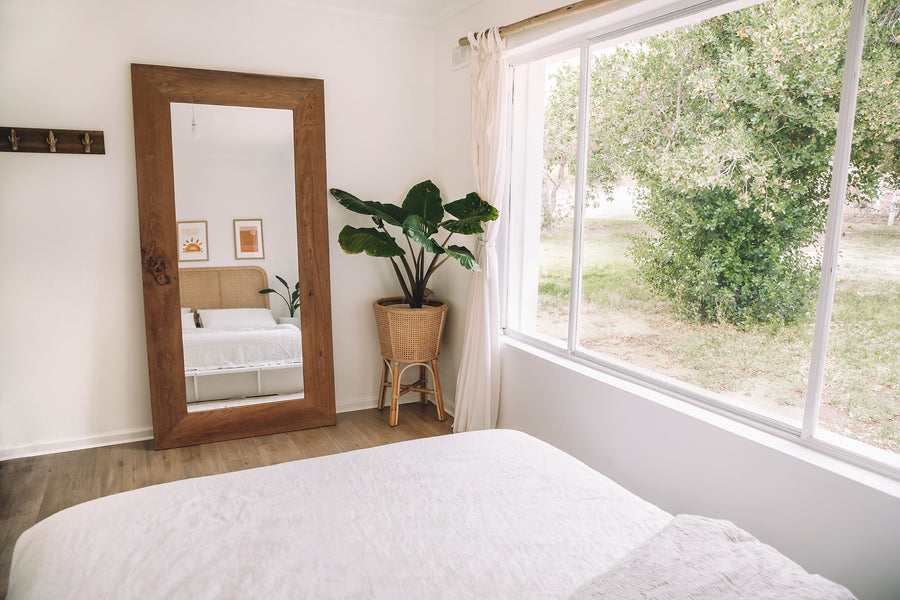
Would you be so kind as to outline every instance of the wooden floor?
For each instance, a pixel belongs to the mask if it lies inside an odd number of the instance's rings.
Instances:
[[[65,508],[96,498],[141,487],[182,479],[234,471],[425,437],[449,434],[452,417],[442,423],[437,420],[435,406],[412,403],[401,406],[399,424],[392,428],[388,426],[389,410],[368,410],[338,414],[336,426],[154,452],[150,440],[0,462],[0,592],[5,596],[14,544],[21,533],[39,521]]]

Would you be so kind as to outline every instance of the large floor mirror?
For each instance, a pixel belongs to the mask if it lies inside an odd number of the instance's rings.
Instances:
[[[132,79],[145,313],[155,449],[160,449],[334,424],[335,414],[326,202],[324,97],[322,80],[132,64]]]

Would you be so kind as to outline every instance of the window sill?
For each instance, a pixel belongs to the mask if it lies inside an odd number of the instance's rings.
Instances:
[[[509,330],[501,338],[502,343],[604,384],[645,399],[656,404],[696,419],[724,431],[900,499],[900,469],[891,463],[900,461],[900,457],[827,432],[821,432],[819,437],[812,439],[802,439],[796,427],[726,405],[711,398],[704,398],[691,390],[667,389],[671,384],[660,379],[651,383],[645,374],[569,354],[563,349]],[[891,461],[881,462],[882,454]]]

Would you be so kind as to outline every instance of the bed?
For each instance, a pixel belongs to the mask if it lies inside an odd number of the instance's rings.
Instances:
[[[285,399],[302,397],[303,384],[301,331],[296,324],[278,324],[269,311],[269,296],[258,291],[268,287],[268,276],[261,267],[244,267],[183,268],[179,271],[187,402],[197,407],[203,402],[234,399],[277,396]]]
[[[22,533],[13,553],[8,600],[47,598],[473,598],[693,598],[806,598],[843,600],[853,597],[845,588],[806,571],[727,522],[671,515],[641,499],[565,453],[519,431],[495,430],[429,438],[214,476],[178,481],[105,497],[61,511]]]

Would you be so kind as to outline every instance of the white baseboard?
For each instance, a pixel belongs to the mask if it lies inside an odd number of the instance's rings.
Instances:
[[[17,447],[0,449],[0,461],[33,456],[71,451],[116,444],[147,440],[153,438],[152,428],[138,428],[83,438],[72,438]]]
[[[0,461],[56,453],[66,452],[110,445],[148,440],[153,438],[152,428],[138,428],[82,438],[73,438],[9,448],[0,448]],[[340,413],[377,408],[377,401],[373,398],[368,397],[351,400],[344,400],[336,404],[336,411]],[[445,412],[451,416],[455,414],[453,401],[445,400]],[[417,398],[409,397],[401,400],[401,404],[418,402]]]

